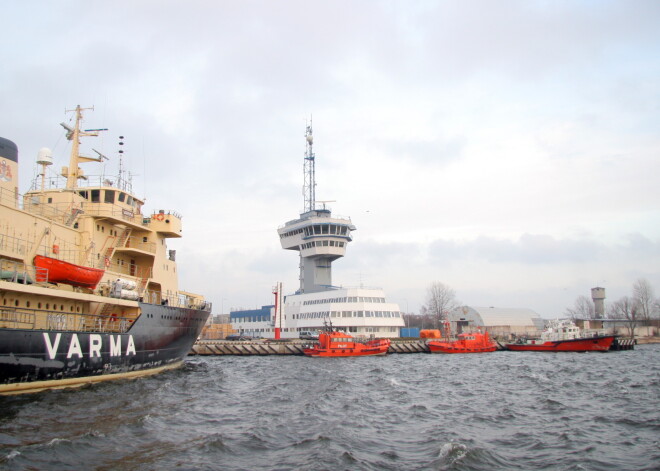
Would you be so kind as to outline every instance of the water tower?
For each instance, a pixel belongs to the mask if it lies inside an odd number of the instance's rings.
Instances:
[[[596,287],[591,289],[592,299],[594,303],[595,309],[595,319],[604,319],[604,301],[606,297],[605,294],[605,288],[600,287]]]

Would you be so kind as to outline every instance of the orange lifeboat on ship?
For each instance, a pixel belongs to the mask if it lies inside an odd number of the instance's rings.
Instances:
[[[105,270],[84,266],[78,265],[48,257],[37,255],[34,258],[34,264],[37,268],[36,279],[37,282],[43,282],[62,283],[85,288],[94,289],[103,276]]]

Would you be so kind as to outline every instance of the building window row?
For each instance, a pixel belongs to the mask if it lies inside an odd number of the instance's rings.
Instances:
[[[344,247],[345,243],[341,241],[327,240],[322,241],[314,241],[303,244],[300,247],[300,249],[305,249],[309,248],[325,246],[336,247]]]
[[[344,303],[348,302],[355,303],[359,302],[372,303],[386,303],[385,298],[379,297],[339,297],[337,298],[319,299],[304,301],[302,305],[313,305],[317,304],[338,303]]]
[[[300,229],[296,229],[282,234],[281,233],[280,238],[284,238],[293,236],[299,234],[303,232],[303,230],[301,227]]]
[[[293,315],[293,319],[320,319],[329,317],[336,318],[363,318],[367,317],[372,318],[396,318],[400,317],[400,312],[396,311],[328,311],[304,313]]]
[[[320,235],[340,235],[344,236],[348,235],[349,230],[347,226],[343,225],[331,224],[317,224],[305,227],[304,232],[305,236]]]
[[[337,235],[346,236],[350,233],[348,227],[344,225],[330,224],[319,224],[315,225],[309,226],[303,228],[295,229],[287,232],[280,235],[280,238],[285,238],[297,235],[303,233],[306,237],[317,235]]]
[[[252,322],[261,322],[270,321],[272,317],[268,316],[245,316],[243,317],[239,317],[233,318],[232,317],[231,322],[243,323]]]

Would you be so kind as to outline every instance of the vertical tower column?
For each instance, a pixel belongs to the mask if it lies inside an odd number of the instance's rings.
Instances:
[[[594,303],[595,309],[595,319],[603,319],[605,310],[604,309],[604,301],[606,297],[605,294],[605,288],[600,287],[596,287],[591,289],[592,299]]]

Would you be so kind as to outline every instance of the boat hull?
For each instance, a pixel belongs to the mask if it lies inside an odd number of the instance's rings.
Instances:
[[[525,343],[519,344],[515,343],[506,345],[507,349],[513,351],[531,351],[554,352],[588,352],[592,351],[605,352],[609,350],[616,336],[600,336],[596,337],[582,338],[554,341],[548,341],[540,343]]]
[[[467,347],[459,345],[453,345],[452,342],[428,342],[427,344],[430,352],[433,353],[454,354],[461,353],[484,353],[493,352],[497,350],[497,346],[496,345],[480,347]]]
[[[497,351],[497,344],[491,340],[488,332],[478,332],[467,332],[458,335],[458,339],[454,340],[444,339],[446,340],[431,340],[427,341],[427,346],[431,353],[456,354],[477,353],[485,353]]]
[[[0,394],[16,394],[56,388],[79,386],[93,382],[148,375],[181,365],[208,318],[210,312],[194,309],[139,303],[142,314],[125,333],[113,333],[43,330],[0,329]]]
[[[63,283],[84,288],[95,289],[97,285],[103,276],[105,270],[89,267],[77,265],[45,256],[38,255],[34,257],[34,265],[38,268],[36,278],[36,282],[44,282]]]
[[[345,349],[320,349],[310,348],[303,351],[306,356],[315,357],[349,357],[372,356],[382,356],[387,354],[389,346],[390,345],[381,347],[357,350]]]

